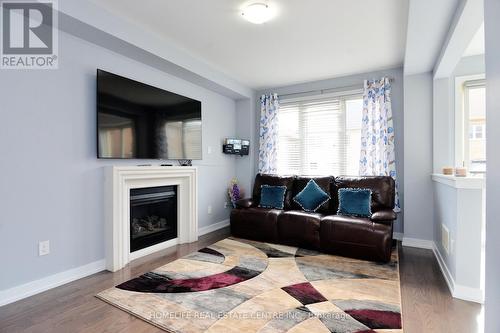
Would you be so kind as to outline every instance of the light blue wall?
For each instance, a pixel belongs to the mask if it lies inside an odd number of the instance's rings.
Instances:
[[[452,92],[452,86],[454,90],[454,79],[450,78],[442,78],[433,80],[433,144],[433,173],[441,173],[443,167],[447,166],[454,167],[454,148],[453,144],[454,140],[454,117],[455,117],[453,109],[454,103],[454,91]]]
[[[465,287],[478,290],[482,288],[481,283],[481,238],[482,228],[481,224],[483,213],[481,209],[483,206],[483,189],[459,189],[437,182],[434,183],[435,219],[434,241],[438,252],[450,274],[455,284],[455,288]],[[442,237],[442,232],[441,223],[449,230],[450,242],[450,252],[445,250],[441,241]]]
[[[434,154],[433,169],[434,173],[442,173],[442,168],[446,166],[455,166],[455,97],[456,91],[455,80],[457,77],[470,75],[483,74],[485,70],[484,55],[463,57],[455,68],[451,77],[438,79],[433,81],[434,90],[433,99],[433,125],[434,129],[433,150]],[[441,256],[450,271],[453,279],[456,279],[456,253],[448,254],[443,248],[441,244],[441,222],[449,229],[451,239],[456,239],[458,233],[457,218],[455,209],[457,198],[457,190],[435,182],[434,205],[434,235],[433,239]]]
[[[461,59],[454,71],[452,76],[459,76],[472,75],[480,73],[480,74],[485,73],[485,55],[475,55],[473,56],[469,56],[461,58]]]
[[[433,240],[433,186],[431,178],[432,170],[432,156],[433,132],[432,121],[433,109],[432,105],[433,83],[431,72],[422,74],[404,76],[404,107],[405,111],[404,124],[404,132],[405,136],[404,145],[404,180],[406,192],[405,197],[405,214],[404,237],[425,240]]]
[[[96,68],[100,68],[202,101],[203,131],[203,160],[193,163],[199,167],[199,226],[203,227],[227,219],[230,210],[224,208],[227,184],[236,174],[236,159],[221,153],[221,139],[235,135],[236,109],[234,100],[139,62],[67,34],[59,32],[59,70],[0,71],[0,92],[2,128],[0,132],[0,175],[0,262],[2,266],[0,277],[0,290],[11,287],[96,261],[104,258],[103,167],[107,165],[133,165],[159,161],[138,161],[96,160],[96,138],[95,81]],[[38,242],[42,240],[51,240],[51,255],[38,257]],[[211,204],[214,212],[208,216],[206,207]],[[212,155],[207,154],[207,146],[212,146]]]
[[[486,234],[485,265],[486,269],[485,276],[485,309],[484,313],[485,325],[485,333],[495,333],[500,332],[500,267],[499,263],[500,243],[498,238],[500,234],[500,206],[499,202],[500,194],[500,130],[500,100],[497,95],[500,90],[500,45],[498,36],[500,29],[500,0],[484,0],[485,12],[485,44],[486,54],[485,58],[486,78],[486,113],[487,125],[486,136],[487,148],[486,201]]]
[[[481,262],[480,254],[481,240],[477,233],[482,229],[480,225],[482,213],[482,194],[481,190],[460,190],[434,181],[433,204],[433,241],[439,255],[448,271],[456,292],[460,293],[460,289],[469,288],[471,295],[473,290],[480,289],[480,269],[472,266]],[[443,167],[448,166],[453,167],[462,164],[456,161],[455,150],[456,141],[455,137],[456,121],[456,78],[462,76],[484,74],[485,69],[484,60],[484,55],[462,57],[450,77],[433,80],[433,148],[433,172],[441,175]],[[450,252],[445,251],[442,242],[442,224],[448,229],[450,238]],[[467,203],[467,213],[459,211],[463,203]],[[472,226],[472,230],[466,230]]]
[[[281,94],[302,93],[300,92],[314,91],[324,89],[332,89],[356,86],[363,89],[363,80],[379,78],[383,76],[388,76],[393,78],[392,87],[392,107],[395,131],[396,153],[399,190],[402,209],[394,226],[396,232],[403,232],[404,208],[404,162],[403,158],[404,136],[404,128],[403,123],[404,119],[403,104],[403,68],[395,68],[386,70],[359,74],[329,79],[291,85],[287,86],[270,88],[259,91],[256,96],[271,92]],[[256,99],[256,106],[255,113],[256,125],[254,129],[256,138],[258,138],[258,117],[260,110],[258,103],[258,99]],[[258,154],[254,161],[254,167],[257,171]]]
[[[236,175],[239,181],[245,197],[248,197],[252,191],[253,181],[255,173],[254,162],[258,153],[258,137],[256,137],[254,131],[255,123],[254,108],[255,98],[237,100],[236,105],[236,132],[239,138],[250,140],[250,151],[248,156],[234,156],[236,163]]]
[[[450,239],[457,239],[457,199],[457,189],[437,182],[434,183],[435,190],[434,196],[435,202],[434,215],[434,240],[437,250],[443,259],[453,279],[456,280],[456,254],[452,251],[449,253],[445,251],[441,242],[442,236],[442,230],[441,223],[444,224],[449,231]]]
[[[457,77],[481,74],[485,73],[484,55],[477,55],[475,56],[463,57],[457,65],[450,77],[437,79],[433,81],[434,88],[433,101],[434,105],[433,118],[434,123],[433,166],[434,172],[441,173],[443,167],[448,166],[455,167],[455,97],[456,91],[455,81]]]

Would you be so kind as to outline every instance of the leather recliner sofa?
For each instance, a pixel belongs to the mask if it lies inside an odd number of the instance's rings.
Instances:
[[[393,178],[384,176],[336,177],[331,176],[319,177],[282,176],[258,174],[255,179],[252,198],[236,201],[236,208],[232,210],[230,220],[232,236],[261,241],[295,246],[350,257],[386,262],[391,258],[393,222],[397,217],[393,210],[395,203],[395,183]],[[338,203],[338,192],[339,188],[366,188],[372,190],[372,198],[371,207],[372,213],[371,218],[337,215]],[[305,186],[311,178],[322,188],[332,198],[313,213],[303,211],[293,199]],[[261,186],[265,184],[276,186],[287,186],[283,210],[264,208],[259,207]]]

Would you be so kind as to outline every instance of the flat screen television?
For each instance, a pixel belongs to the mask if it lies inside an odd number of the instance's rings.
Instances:
[[[98,69],[97,74],[97,154],[98,158],[122,159],[152,159],[175,160],[184,159],[197,160],[202,159],[202,125],[201,102],[196,100]]]

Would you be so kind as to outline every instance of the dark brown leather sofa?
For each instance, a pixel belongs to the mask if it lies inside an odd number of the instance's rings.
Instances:
[[[309,177],[266,175],[258,174],[255,180],[252,198],[239,200],[231,213],[231,233],[237,237],[267,242],[283,244],[317,250],[327,253],[337,254],[345,256],[385,262],[390,260],[392,243],[393,221],[397,218],[394,212],[395,182],[391,177]],[[337,215],[338,203],[338,192],[339,188],[368,188],[372,190],[372,218],[366,218]],[[314,213],[305,212],[293,201],[293,197],[299,193],[311,178],[326,192],[331,196],[330,200],[322,206]],[[261,185],[287,186],[283,210],[259,208]]]

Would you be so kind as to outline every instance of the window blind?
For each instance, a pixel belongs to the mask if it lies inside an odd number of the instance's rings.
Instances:
[[[279,121],[278,172],[282,174],[313,175],[342,175],[358,173],[350,169],[356,168],[359,163],[359,130],[361,125],[362,95],[351,95],[347,96],[338,96],[320,99],[306,99],[280,102]],[[355,112],[346,113],[346,101],[354,101],[358,103],[348,103]],[[358,150],[353,155],[348,149]]]

